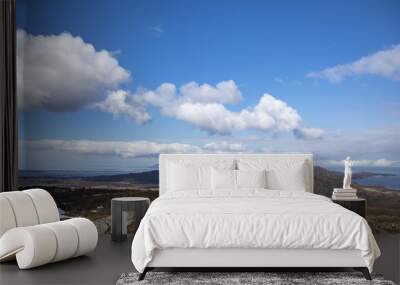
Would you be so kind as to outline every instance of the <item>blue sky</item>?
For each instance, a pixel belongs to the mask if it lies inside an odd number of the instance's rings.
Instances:
[[[21,152],[20,167],[26,169],[126,169],[155,164],[157,151],[175,152],[182,149],[189,151],[313,152],[322,164],[336,164],[348,154],[359,161],[360,165],[391,166],[400,165],[400,148],[397,142],[400,138],[400,52],[396,48],[400,43],[400,1],[126,1],[91,1],[87,0],[53,1],[29,1],[17,0],[17,25],[32,41],[25,40],[22,65],[24,73],[22,101],[27,102],[21,110],[20,130]],[[153,91],[164,83],[174,84],[178,90],[175,99],[185,95],[178,87],[194,81],[199,85],[206,84],[214,88],[221,82],[232,80],[234,92],[239,91],[241,100],[209,101],[189,101],[203,108],[205,104],[218,104],[234,114],[232,118],[244,121],[235,114],[249,107],[255,107],[266,92],[273,96],[267,105],[283,101],[285,108],[275,111],[280,114],[286,110],[291,116],[277,115],[267,107],[267,114],[277,121],[277,125],[269,126],[246,119],[242,127],[228,127],[221,121],[221,128],[215,129],[221,119],[214,113],[199,111],[202,115],[214,118],[211,125],[200,118],[175,110],[183,104],[177,99],[173,106],[149,101],[137,88]],[[83,42],[82,47],[93,46],[95,54],[103,50],[107,51],[107,62],[117,59],[117,67],[104,67],[91,60],[90,54],[79,63],[82,68],[64,70],[66,65],[77,63],[66,58],[69,52],[45,52],[42,60],[34,50],[56,49],[58,40],[65,46],[74,42],[78,36]],[[111,93],[118,90],[127,92],[123,106],[115,105],[116,101],[105,101]],[[115,72],[122,68],[126,73],[105,84],[110,77],[103,72]],[[86,86],[79,89],[79,79],[87,77],[93,90]],[[64,107],[64,98],[74,93],[71,108]],[[152,120],[144,122],[137,119],[137,112],[148,115]],[[345,71],[336,68],[330,74],[322,71],[345,64]],[[78,74],[95,67],[100,68],[92,74]],[[367,64],[353,65],[363,57],[367,57]],[[53,77],[46,72],[52,68],[59,76]],[[37,36],[55,36],[54,40]],[[174,143],[185,144],[178,147],[168,145]],[[302,133],[300,137],[293,135],[297,130]],[[295,110],[296,116],[287,109]]]

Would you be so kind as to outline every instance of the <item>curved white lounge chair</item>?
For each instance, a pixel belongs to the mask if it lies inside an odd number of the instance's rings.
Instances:
[[[83,218],[72,218],[64,221],[60,221],[58,211],[55,202],[49,193],[42,189],[29,189],[31,190],[7,192],[0,193],[0,262],[16,258],[18,265],[20,269],[26,269],[83,255],[95,249],[98,239],[98,233],[96,227],[90,220]]]

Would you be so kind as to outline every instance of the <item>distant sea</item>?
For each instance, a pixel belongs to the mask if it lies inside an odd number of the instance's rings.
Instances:
[[[42,177],[51,178],[63,178],[86,177],[90,177],[106,175],[115,175],[133,173],[137,173],[155,170],[154,168],[137,168],[139,169],[128,170],[130,171],[114,170],[19,170],[19,175],[24,177],[35,178],[44,178]]]
[[[353,173],[362,172],[367,172],[381,174],[391,174],[394,176],[382,176],[380,175],[372,176],[360,179],[353,179],[354,182],[361,185],[375,186],[379,186],[396,190],[400,190],[400,167],[353,167]],[[331,168],[328,167],[328,169],[334,171],[343,172],[345,168],[337,168],[339,167]]]
[[[45,177],[52,178],[61,178],[84,177],[90,177],[104,175],[113,175],[144,172],[159,169],[156,167],[151,167],[147,168],[138,168],[127,171],[111,170],[99,170],[93,171],[89,170],[20,170],[18,175],[33,178]],[[359,179],[353,179],[353,181],[360,185],[379,186],[388,188],[400,191],[400,167],[353,167],[353,173],[362,172],[368,172],[382,174],[393,174],[393,176],[382,176],[378,175]],[[329,170],[340,172],[344,172],[342,167],[328,167]]]

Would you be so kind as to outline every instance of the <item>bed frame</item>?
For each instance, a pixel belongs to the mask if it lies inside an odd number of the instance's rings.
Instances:
[[[372,279],[359,250],[340,250],[318,249],[251,249],[245,248],[241,249],[235,248],[218,249],[170,248],[155,251],[153,259],[139,276],[139,280],[143,279],[148,271],[158,268],[230,268],[236,271],[246,271],[246,269],[255,268],[263,269],[268,268],[337,268],[349,267],[362,272],[367,281]],[[195,161],[209,161],[225,159],[239,159],[244,158],[265,159],[273,161],[284,159],[303,160],[306,164],[307,173],[305,188],[307,192],[313,192],[313,154],[161,154],[159,160],[159,186],[160,196],[167,192],[167,183],[166,166],[168,161],[184,160]]]

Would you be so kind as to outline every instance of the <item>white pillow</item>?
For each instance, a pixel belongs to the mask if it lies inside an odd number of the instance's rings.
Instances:
[[[268,188],[280,190],[300,191],[305,192],[306,190],[306,179],[305,162],[303,161],[301,162],[296,162],[287,164],[286,167],[276,168],[268,172]]]
[[[211,168],[202,166],[189,166],[181,164],[170,162],[167,166],[167,187],[168,191],[186,191],[195,190],[210,189],[211,187],[210,182]]]
[[[231,191],[236,189],[236,170],[228,169],[222,169],[212,168],[211,171],[211,181],[212,187],[211,185],[212,190],[216,191],[221,190],[226,190]]]
[[[284,159],[274,160],[252,159],[241,159],[238,163],[239,170],[258,170],[267,169],[267,189],[279,190],[300,191],[305,192],[307,183],[306,174],[306,162],[302,160]]]
[[[263,170],[254,169],[256,170],[238,170],[236,171],[237,179],[237,187],[238,189],[243,188],[267,188],[267,173],[266,169],[261,169]]]
[[[189,160],[185,159],[178,159],[171,161],[166,162],[166,185],[167,191],[204,190],[211,191],[211,168],[222,169],[236,169],[236,160],[230,159],[225,160],[225,159],[212,160],[206,159]]]

